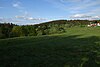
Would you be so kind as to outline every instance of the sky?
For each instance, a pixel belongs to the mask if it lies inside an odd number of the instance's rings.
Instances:
[[[36,24],[49,21],[56,20],[62,20],[60,19],[64,20],[63,19],[67,20],[78,19],[84,19],[82,20],[87,19],[91,20],[96,19],[100,19],[100,0],[0,0],[0,22],[11,22],[15,24],[23,25],[30,24]]]

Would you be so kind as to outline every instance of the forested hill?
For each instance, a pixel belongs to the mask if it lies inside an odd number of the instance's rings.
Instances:
[[[92,22],[100,22],[100,20],[89,21],[87,20],[54,20],[56,21],[51,21],[39,24],[31,25],[23,25],[21,26],[10,23],[0,23],[0,39],[7,38],[17,37],[28,36],[35,36],[48,35],[61,33],[66,32],[66,29],[72,27],[76,26],[83,27],[87,26],[87,24],[90,24]]]
[[[82,24],[85,25],[91,23],[89,22],[94,22],[98,20],[88,21],[90,20],[55,20],[53,21],[46,22],[39,24],[35,24],[38,25],[42,25],[55,24],[73,24],[78,25]],[[99,20],[98,22],[100,22]]]

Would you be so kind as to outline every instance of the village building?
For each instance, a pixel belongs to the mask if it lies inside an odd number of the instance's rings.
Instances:
[[[90,27],[100,26],[100,22],[94,21],[96,22],[91,21],[93,22],[89,22],[91,23],[87,26]]]

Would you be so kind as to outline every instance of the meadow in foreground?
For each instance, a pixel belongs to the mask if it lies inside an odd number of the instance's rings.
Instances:
[[[68,28],[66,31],[66,33],[60,34],[51,35],[45,36],[27,37],[16,38],[6,39],[1,39],[0,42],[0,67],[100,67],[100,27],[91,27],[89,28],[85,27],[83,28],[75,27],[73,28]]]

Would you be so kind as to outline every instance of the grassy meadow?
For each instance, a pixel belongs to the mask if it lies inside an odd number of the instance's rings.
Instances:
[[[41,36],[27,37],[13,38],[5,39],[1,39],[0,42],[0,67],[100,67],[100,27],[71,27],[73,28],[68,28],[65,33],[50,35]]]

